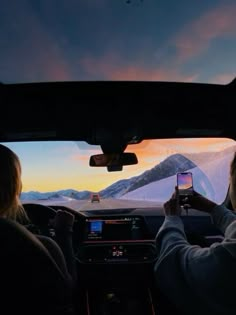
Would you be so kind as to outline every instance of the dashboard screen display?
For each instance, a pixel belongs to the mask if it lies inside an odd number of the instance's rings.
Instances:
[[[120,217],[118,218],[90,218],[86,219],[86,233],[85,237],[87,241],[98,240],[104,241],[119,240],[140,240],[144,238],[144,222],[142,217]]]

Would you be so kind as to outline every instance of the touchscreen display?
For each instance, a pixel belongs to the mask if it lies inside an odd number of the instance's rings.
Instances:
[[[101,240],[105,241],[114,240],[138,240],[143,239],[144,235],[144,225],[143,218],[139,217],[124,217],[122,218],[101,218],[97,219],[94,218],[86,219],[86,234],[85,236],[86,240]]]

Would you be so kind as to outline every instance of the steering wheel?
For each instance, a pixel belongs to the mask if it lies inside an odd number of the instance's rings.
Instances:
[[[23,204],[23,206],[30,220],[30,223],[26,226],[31,232],[47,236],[51,236],[52,234],[52,230],[53,228],[51,224],[51,220],[55,217],[57,211],[51,207],[40,204],[28,203],[27,204]]]

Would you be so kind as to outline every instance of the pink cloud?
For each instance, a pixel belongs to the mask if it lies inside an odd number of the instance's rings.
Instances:
[[[229,84],[235,77],[236,79],[236,71],[233,75],[233,73],[229,74],[227,73],[218,75],[211,80],[212,83],[219,84]]]
[[[217,7],[212,10],[207,12],[198,18],[189,25],[186,25],[185,29],[177,35],[174,41],[176,46],[177,52],[177,56],[180,61],[185,61],[190,58],[200,54],[206,50],[209,46],[212,40],[222,37],[236,37],[236,4],[229,5],[224,5]]]
[[[108,53],[99,58],[87,57],[79,61],[80,63],[87,74],[98,78],[103,77],[104,79],[119,80],[127,80],[172,81],[184,81],[189,82],[196,81],[198,75],[184,75],[178,68],[179,65],[185,62],[189,59],[202,53],[209,48],[212,40],[224,37],[236,37],[236,4],[229,5],[222,5],[214,8],[203,14],[196,19],[175,36],[170,43],[172,46],[174,44],[176,48],[176,54],[173,59],[169,60],[173,67],[165,67],[163,66],[156,68],[149,69],[142,64],[126,65],[122,62],[121,58],[114,53]],[[227,82],[230,75],[223,75],[216,78],[217,82]]]
[[[180,74],[176,69],[172,70],[166,69],[153,69],[151,70],[147,69],[137,66],[131,66],[125,67],[125,66],[118,69],[114,69],[113,73],[111,75],[111,79],[116,80],[134,80],[155,81],[186,81],[191,82],[195,80],[197,76],[197,75],[188,76],[186,75]]]
[[[183,81],[190,82],[194,81],[197,77],[197,75],[193,75],[191,76],[182,74],[176,69],[155,68],[149,69],[142,65],[125,65],[119,57],[111,53],[100,58],[88,57],[84,58],[80,60],[80,64],[83,68],[86,73],[91,76],[97,78],[101,78],[101,77],[105,80],[129,80],[160,81]]]

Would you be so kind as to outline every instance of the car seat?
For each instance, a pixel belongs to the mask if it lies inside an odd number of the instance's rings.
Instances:
[[[30,314],[34,315],[49,314],[61,315],[74,314],[72,303],[72,293],[66,278],[46,248],[37,238],[22,225],[14,221],[0,218],[0,278],[1,294],[0,313],[5,315],[10,314]]]

